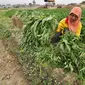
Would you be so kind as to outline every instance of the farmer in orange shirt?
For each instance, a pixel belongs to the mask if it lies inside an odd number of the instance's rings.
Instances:
[[[82,11],[80,7],[74,7],[70,12],[68,16],[69,17],[67,17],[63,19],[59,22],[58,27],[56,31],[57,32],[55,36],[53,38],[52,36],[51,42],[54,43],[58,42],[60,40],[60,36],[68,30],[73,32],[73,34],[74,32],[76,36],[80,36],[82,25],[80,21],[81,17]]]

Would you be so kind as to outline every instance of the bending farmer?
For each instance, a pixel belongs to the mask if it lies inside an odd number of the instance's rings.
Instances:
[[[64,33],[69,30],[70,31],[74,32],[76,36],[80,36],[82,25],[80,21],[81,17],[81,15],[82,11],[80,7],[74,7],[70,12],[68,16],[69,17],[67,17],[63,19],[59,22],[58,27],[56,31],[56,35],[52,37],[51,42],[54,43],[59,42],[60,38],[60,36]]]

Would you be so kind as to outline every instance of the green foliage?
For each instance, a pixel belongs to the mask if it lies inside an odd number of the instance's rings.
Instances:
[[[4,25],[0,23],[0,39],[7,38],[9,38],[11,36],[11,32],[8,30],[7,29]]]
[[[51,45],[50,42],[50,38],[52,34],[53,34],[55,30],[57,25],[57,21],[59,22],[61,19],[66,17],[69,13],[69,9],[45,9],[27,10],[20,10],[18,11],[16,9],[10,10],[6,11],[6,14],[2,13],[0,14],[8,17],[12,17],[14,14],[23,21],[25,25],[24,26],[23,38],[22,40],[20,52],[21,52],[20,54],[21,62],[23,66],[26,71],[26,75],[28,75],[29,79],[32,83],[32,85],[55,85],[61,82],[55,82],[55,80],[52,76],[51,72],[52,72],[54,68],[63,68],[68,72],[73,72],[77,73],[80,79],[85,80],[85,22],[85,11],[83,10],[82,18],[81,19],[83,26],[80,38],[76,37],[73,33],[69,32],[68,32],[61,37],[61,41],[58,43],[54,45]],[[0,24],[0,38],[7,38],[11,36],[10,30],[6,29],[10,27],[7,24],[10,20],[4,17],[5,18],[1,19],[2,15],[0,18],[0,22],[1,20],[2,24]],[[5,22],[5,26],[4,24]]]
[[[74,35],[73,33],[69,32],[65,34],[64,33],[64,37],[63,35],[62,38],[60,42],[58,44],[58,50],[60,51],[56,51],[59,53],[61,59],[59,60],[61,61],[59,61],[62,66],[60,67],[64,66],[62,67],[69,70],[72,72],[73,71],[80,75],[81,75],[81,73],[83,78],[85,74],[84,66],[85,68],[85,60],[84,55],[85,57],[85,50],[84,52],[85,46],[85,44],[81,42],[79,38]],[[82,69],[84,70],[81,70]]]
[[[59,8],[58,11],[56,11],[54,12],[54,16],[56,13],[56,18],[52,15],[48,15],[53,13],[52,11],[48,10],[48,12],[45,11],[47,10],[39,10],[45,12],[43,13],[33,12],[32,14],[28,15],[23,18],[24,15],[22,15],[23,21],[27,22],[26,23],[24,27],[24,30],[23,37],[21,45],[21,50],[20,48],[21,53],[25,52],[21,58],[23,59],[21,60],[26,62],[24,62],[27,66],[26,70],[27,68],[28,72],[29,78],[31,77],[31,83],[32,81],[34,85],[52,85],[53,82],[54,84],[55,85],[56,85],[56,83],[52,77],[50,73],[51,73],[52,69],[57,67],[58,68],[63,68],[68,72],[74,72],[79,75],[79,78],[83,80],[84,78],[85,80],[85,57],[85,44],[84,40],[85,30],[83,27],[81,35],[80,37],[74,36],[76,35],[71,32],[68,32],[61,37],[61,41],[58,43],[54,45],[51,45],[50,42],[50,37],[54,32],[57,25],[56,20],[59,16],[62,18],[64,18],[64,16],[62,16],[62,12],[59,13]],[[30,66],[31,64],[33,61],[33,66]],[[29,71],[29,66],[31,68]],[[57,20],[60,21],[60,18]],[[84,22],[83,25],[84,27]],[[34,78],[34,82],[33,80]],[[57,83],[59,83],[58,81]],[[29,62],[29,65],[28,64]]]
[[[30,14],[28,17],[28,21],[24,27],[24,31],[23,36],[24,34],[22,41],[22,49],[23,47],[25,51],[29,49],[29,48],[33,48],[34,49],[40,46],[48,45],[50,41],[50,37],[52,33],[50,32],[55,31],[56,25],[57,25],[57,21],[54,16],[46,16],[42,13],[33,12],[31,16]]]
[[[17,9],[10,9],[12,10],[7,10],[4,15],[5,16],[9,17],[10,18],[16,13]]]

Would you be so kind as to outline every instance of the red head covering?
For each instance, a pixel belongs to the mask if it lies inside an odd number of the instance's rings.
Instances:
[[[80,7],[74,7],[70,12],[70,14],[73,13],[78,16],[78,19],[76,21],[72,23],[71,21],[70,23],[70,18],[68,16],[68,20],[69,30],[70,30],[74,32],[76,32],[77,29],[80,22],[81,16],[82,11]]]

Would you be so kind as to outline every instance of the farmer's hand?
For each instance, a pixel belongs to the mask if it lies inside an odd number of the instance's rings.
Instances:
[[[60,41],[60,37],[62,34],[63,33],[60,32],[56,33],[51,39],[51,43],[53,43],[51,44],[56,43]]]
[[[68,32],[69,30],[69,28],[64,28],[64,33]]]

